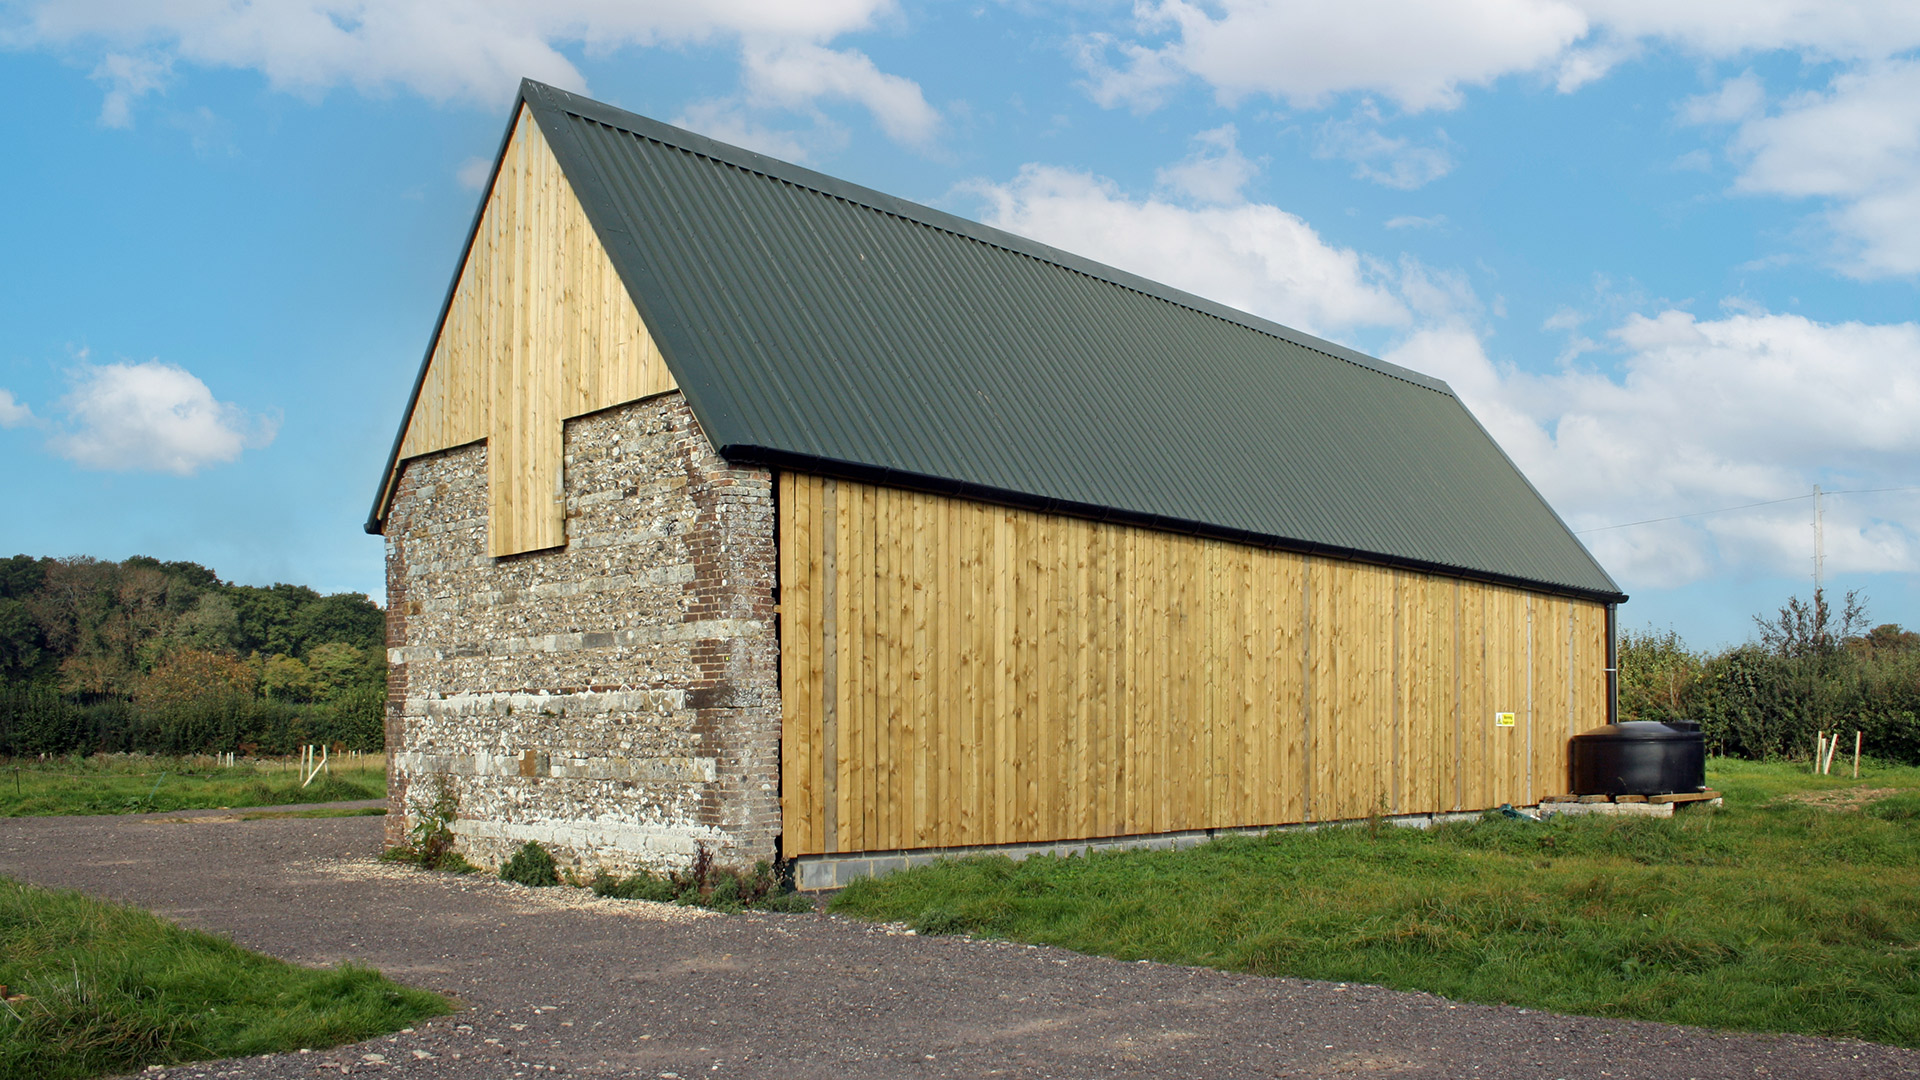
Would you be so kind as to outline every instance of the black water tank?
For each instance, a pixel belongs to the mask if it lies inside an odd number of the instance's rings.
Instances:
[[[1580,795],[1651,795],[1698,792],[1705,789],[1704,768],[1705,763],[1704,740],[1696,722],[1632,721],[1595,728],[1571,738],[1572,793]]]

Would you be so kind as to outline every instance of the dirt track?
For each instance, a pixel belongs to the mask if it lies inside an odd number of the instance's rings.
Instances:
[[[1514,1008],[1456,1005],[1427,995],[1101,959],[1051,949],[908,934],[817,915],[728,916],[388,868],[374,861],[382,820],[373,818],[188,822],[167,816],[12,819],[0,824],[0,874],[134,903],[298,963],[324,965],[352,960],[457,997],[467,1008],[410,1033],[334,1050],[186,1066],[155,1076],[279,1077],[360,1075],[461,1078],[572,1076],[699,1077],[1203,1077],[1638,1078],[1920,1076],[1920,1052],[1807,1038],[1728,1035],[1672,1026],[1556,1016]]]

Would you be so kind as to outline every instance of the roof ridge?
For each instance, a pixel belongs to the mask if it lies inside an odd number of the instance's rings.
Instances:
[[[1025,236],[794,164],[529,79],[523,81],[522,95],[585,120],[857,206],[1027,258],[1278,339],[1379,374],[1457,398],[1450,385],[1441,380],[1228,305],[1065,250]]]

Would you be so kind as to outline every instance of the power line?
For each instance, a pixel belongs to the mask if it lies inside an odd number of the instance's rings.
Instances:
[[[1575,531],[1577,536],[1648,524],[1679,520],[1810,499],[1815,498],[1812,492],[1801,495],[1710,510],[1617,524],[1585,530]],[[1855,494],[1920,491],[1920,487],[1890,487],[1874,489],[1855,489],[1836,491],[1823,491],[1819,493],[1822,497]]]

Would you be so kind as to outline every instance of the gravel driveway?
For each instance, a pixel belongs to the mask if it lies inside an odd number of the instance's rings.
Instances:
[[[429,1078],[634,1077],[1209,1077],[1636,1078],[1920,1076],[1920,1052],[1820,1039],[1721,1034],[1677,1026],[1557,1016],[1520,1009],[1457,1004],[1422,994],[1095,958],[1053,949],[952,938],[934,938],[822,916],[759,914],[725,916],[655,904],[599,900],[575,889],[534,890],[490,880],[442,876],[377,864],[380,818],[234,820],[230,815],[10,819],[0,824],[0,874],[130,902],[300,964],[368,963],[399,980],[454,995],[465,1008],[411,1032],[339,1049],[185,1066],[158,1075],[174,1077],[336,1077],[342,1074]]]

